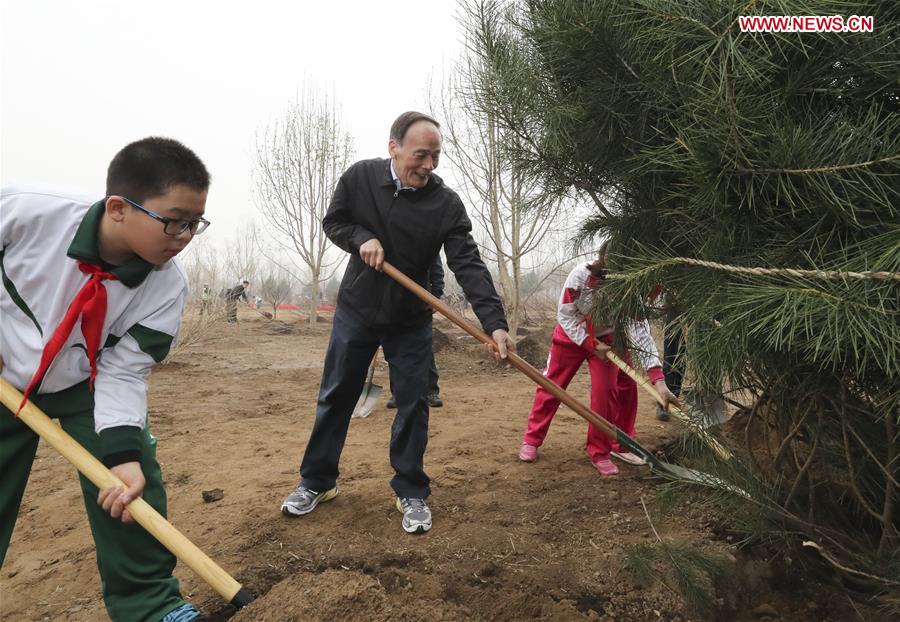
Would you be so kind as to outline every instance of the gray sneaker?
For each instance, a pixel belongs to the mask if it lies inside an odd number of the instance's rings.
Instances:
[[[408,533],[424,533],[431,529],[432,525],[432,517],[431,512],[424,499],[418,498],[397,498],[396,503],[396,508],[403,514],[402,525],[403,529]]]
[[[317,492],[300,485],[286,498],[281,507],[282,513],[287,516],[301,516],[312,512],[318,504],[328,501],[337,496],[338,491],[337,486],[329,490],[322,492]]]

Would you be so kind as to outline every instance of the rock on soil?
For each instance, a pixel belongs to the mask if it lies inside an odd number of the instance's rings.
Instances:
[[[219,488],[214,489],[202,491],[202,497],[204,502],[209,503],[218,501],[224,498],[224,494],[223,490]]]

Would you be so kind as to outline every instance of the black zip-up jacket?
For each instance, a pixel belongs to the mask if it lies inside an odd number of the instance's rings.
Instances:
[[[434,260],[428,275],[430,293],[437,298],[441,298],[443,295],[445,285],[444,272],[440,255],[437,255]]]
[[[433,174],[424,188],[416,190],[397,190],[391,175],[389,159],[376,158],[355,163],[341,176],[323,222],[325,233],[337,246],[350,253],[351,257],[339,290],[337,306],[351,313],[362,323],[380,329],[406,329],[424,325],[431,320],[430,307],[387,275],[376,271],[365,264],[359,255],[359,247],[370,239],[378,239],[385,250],[385,259],[425,288],[429,288],[429,271],[442,246],[448,264],[488,335],[498,328],[508,329],[502,304],[471,234],[471,224],[459,195],[444,185],[439,177]]]

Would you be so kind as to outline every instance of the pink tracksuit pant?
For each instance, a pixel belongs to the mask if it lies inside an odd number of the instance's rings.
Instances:
[[[553,334],[552,342],[544,376],[566,389],[584,361],[588,361],[591,382],[590,395],[592,409],[606,420],[620,428],[631,437],[635,437],[635,425],[637,410],[637,385],[631,378],[606,359],[602,359],[571,340],[558,323]],[[560,401],[543,388],[538,386],[523,441],[530,445],[541,446],[548,432],[550,424],[560,405]],[[587,451],[592,461],[607,456],[611,450],[623,451],[619,444],[609,439],[595,426],[589,424],[587,436]],[[631,366],[630,356],[626,353],[623,359]]]

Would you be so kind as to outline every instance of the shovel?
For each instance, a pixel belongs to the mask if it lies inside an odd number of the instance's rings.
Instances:
[[[383,391],[382,387],[373,383],[374,374],[377,357],[377,349],[368,369],[367,378],[358,401],[353,411],[351,416],[355,418],[364,418],[370,415],[380,396]]]
[[[247,605],[256,598],[189,540],[142,498],[137,498],[126,506],[134,519],[180,560],[187,565],[227,601],[239,609]],[[121,480],[30,401],[28,401],[18,415],[19,419],[67,459],[78,471],[102,490],[111,486],[127,487]],[[23,398],[22,394],[4,379],[0,378],[0,401],[12,412],[16,412]]]
[[[628,450],[644,459],[655,473],[674,479],[692,482],[735,493],[749,499],[749,493],[719,478],[707,473],[661,461],[649,450],[645,448],[616,426],[604,419],[572,396],[515,353],[509,352],[507,358],[510,365],[544,388],[581,417],[598,428],[602,433]],[[465,319],[388,262],[384,261],[382,265],[383,271],[418,297],[430,305],[466,332],[482,343],[491,347],[495,347],[493,339]],[[730,453],[722,447],[723,453],[717,452],[723,458],[730,457]],[[708,434],[704,440],[713,438]],[[650,391],[656,392],[651,386]]]

